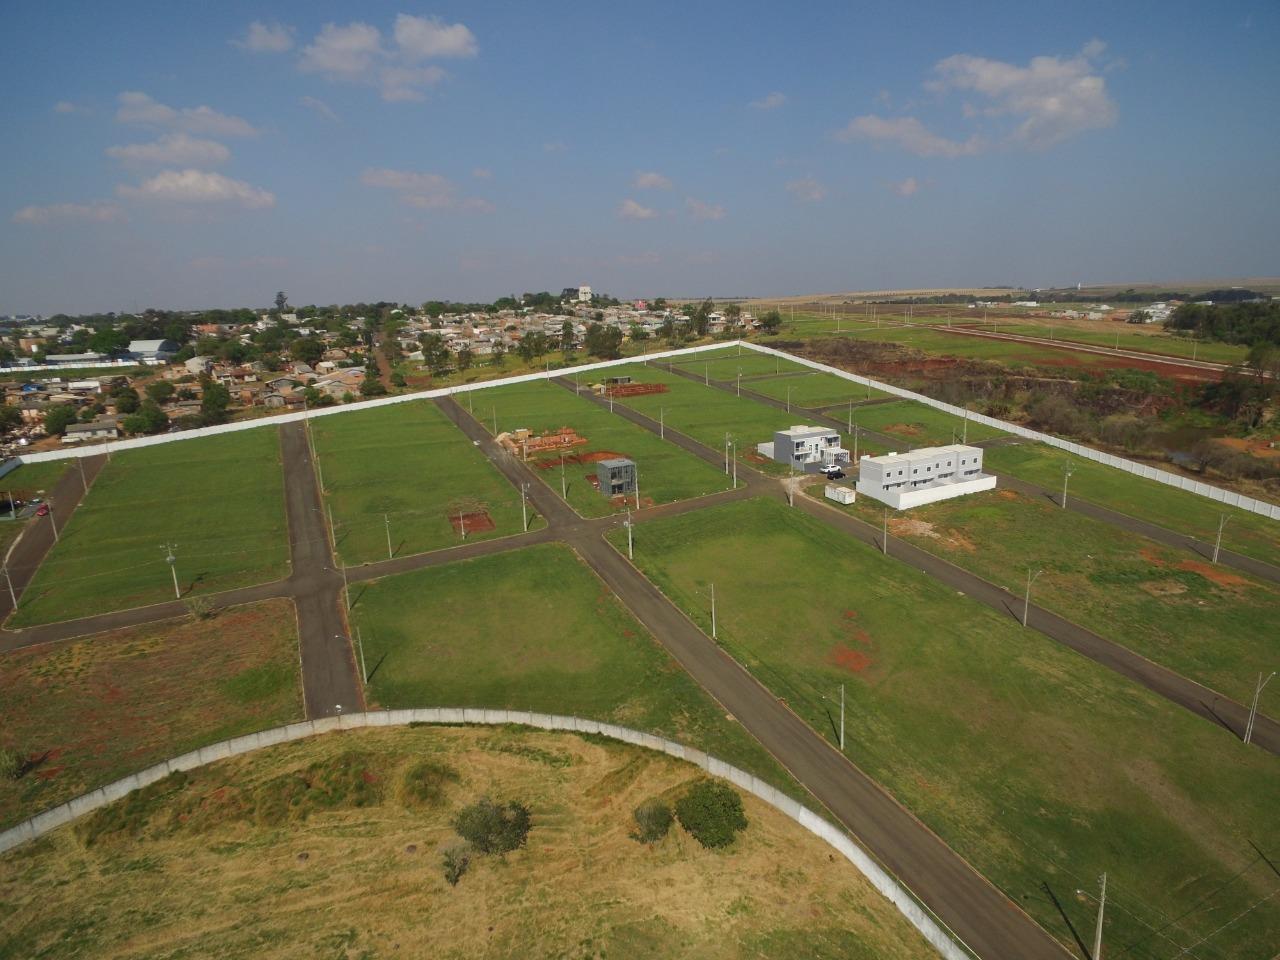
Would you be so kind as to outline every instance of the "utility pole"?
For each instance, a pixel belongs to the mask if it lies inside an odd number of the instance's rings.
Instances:
[[[740,368],[737,373],[736,384],[736,394],[739,398],[741,395],[741,378],[742,374]]]
[[[853,465],[857,465],[859,463],[858,450],[859,430],[858,427],[860,426],[855,424],[853,430],[854,442]]]
[[[628,507],[627,516],[624,525],[627,531],[628,543],[628,559],[632,561],[634,557],[633,550],[633,526],[630,509]]]
[[[665,414],[665,406],[660,406],[660,439],[665,439],[665,428],[664,424]]]
[[[181,599],[181,594],[178,579],[176,573],[176,544],[166,544],[161,546],[166,552],[166,560],[169,565],[171,572],[175,594],[175,599]]]
[[[634,469],[635,485],[635,504],[637,512],[640,508],[640,499],[638,479],[638,466]]]
[[[567,500],[567,487],[565,471],[565,462],[563,453],[562,452],[560,459],[562,490],[562,499]]]
[[[1061,507],[1065,510],[1067,506],[1068,480],[1074,471],[1073,465],[1069,463],[1064,466],[1064,474],[1063,489],[1061,501]]]
[[[367,685],[368,679],[368,675],[363,648],[362,635],[359,627],[357,627],[357,641],[360,659],[362,678],[364,684]]]
[[[711,619],[712,635],[713,641],[717,639],[716,604],[714,582],[710,586],[711,614]]]
[[[735,439],[732,443],[731,457],[732,465],[733,488],[736,489],[738,484],[737,477],[736,441]]]
[[[18,607],[16,593],[8,569],[7,564],[5,564],[3,569],[9,592],[11,597],[12,608],[15,612]]]
[[[1044,572],[1043,569],[1032,572],[1032,568],[1028,566],[1028,572],[1026,590],[1024,597],[1024,610],[1022,618],[1022,626],[1025,628],[1028,622],[1029,608],[1029,600],[1032,583]]]
[[[852,411],[853,401],[850,399],[848,407],[848,427],[847,432],[852,433],[853,431]]]
[[[49,512],[48,514],[50,522],[54,535],[56,544],[60,540],[60,536],[57,525],[54,512],[54,506],[51,498],[50,500],[46,501],[49,508]]]
[[[1092,957],[1091,960],[1101,960],[1103,928],[1106,899],[1106,882],[1107,876],[1105,871],[1100,879],[1101,888]]]
[[[345,562],[340,562],[340,570],[343,578],[344,586],[344,594],[347,611],[350,612],[351,608],[351,603],[348,579],[347,578]]]
[[[789,384],[787,387],[787,395],[786,406],[787,412],[791,412],[791,387]]]
[[[885,507],[883,517],[882,551],[887,556],[888,536],[887,527],[888,509],[889,508]]]
[[[496,405],[494,405],[492,409],[493,423],[493,434],[496,439],[498,432],[497,426]]]
[[[466,537],[465,518],[465,514],[460,506],[459,511],[459,517],[461,538],[465,541]]]
[[[1277,675],[1274,671],[1264,679],[1260,672],[1252,701],[1243,741],[1246,745],[1251,742],[1255,722],[1261,693],[1264,687]]]
[[[387,547],[389,560],[393,558],[393,553],[389,515],[384,513],[384,521],[386,532]]]
[[[1223,531],[1228,518],[1226,514],[1220,515],[1220,521],[1218,529],[1212,559],[1213,564],[1218,564]]]
[[[724,457],[724,471],[727,476],[730,471],[729,465],[730,463],[729,451],[731,438],[729,432],[725,432]]]
[[[527,506],[527,490],[528,484],[522,481],[521,486],[522,531],[527,532],[528,529]]]
[[[969,411],[966,403],[964,407],[964,414],[962,432],[962,443],[967,443],[967,424]]]
[[[845,748],[845,685],[842,683],[840,687],[841,694],[840,701],[840,717],[839,740],[840,749],[843,752]]]

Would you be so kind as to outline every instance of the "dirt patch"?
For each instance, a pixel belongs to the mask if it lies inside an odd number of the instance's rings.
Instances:
[[[1187,559],[1177,563],[1177,569],[1196,573],[1215,584],[1230,589],[1240,589],[1247,588],[1250,584],[1247,579],[1227,571],[1218,566],[1206,562]]]
[[[659,383],[632,383],[613,385],[606,389],[606,394],[615,398],[667,393],[669,388],[667,384]]]
[[[1187,585],[1175,580],[1156,580],[1154,581],[1146,581],[1139,584],[1139,588],[1150,595],[1156,597],[1163,597],[1179,595],[1187,592]]]
[[[976,553],[976,545],[966,537],[956,531],[951,531],[941,541],[948,547],[968,553]]]
[[[1148,546],[1140,547],[1139,553],[1141,557],[1151,565],[1158,568],[1162,568],[1167,566],[1167,562],[1160,556],[1156,548]]]
[[[629,506],[635,509],[635,499],[634,495],[626,494],[619,494],[610,498],[610,502],[612,506],[619,509]],[[655,505],[653,499],[641,496],[640,501],[641,507],[651,507]]]
[[[924,431],[919,427],[912,424],[898,423],[885,425],[881,429],[883,432],[906,438],[917,438],[924,435]]]
[[[1273,458],[1280,459],[1280,439],[1270,439],[1216,438],[1213,442],[1237,452],[1243,452],[1259,458]]]
[[[559,467],[562,463],[568,465],[592,463],[615,458],[627,458],[626,454],[613,451],[603,450],[599,451],[590,451],[574,454],[557,456],[549,459],[541,459],[534,462],[539,470],[547,470],[553,467]]]
[[[752,463],[764,464],[773,462],[756,451],[747,451],[744,455],[744,459]]]
[[[865,652],[841,645],[837,645],[831,649],[828,659],[834,665],[855,674],[862,674],[872,663],[871,657]]]
[[[941,539],[940,535],[935,529],[933,524],[922,520],[906,518],[894,518],[889,521],[889,528],[895,536],[910,536],[925,537],[935,539]]]
[[[463,513],[450,513],[449,519],[455,533],[461,535],[464,529],[467,534],[490,531],[495,529],[496,525],[486,509]]]
[[[995,493],[998,498],[1011,501],[1015,501],[1020,499],[1019,494],[1015,491],[1007,489],[1000,489]]]

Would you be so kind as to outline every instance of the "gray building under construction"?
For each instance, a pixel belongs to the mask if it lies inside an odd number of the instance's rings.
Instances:
[[[636,489],[636,466],[633,461],[623,458],[611,458],[597,462],[597,479],[601,493],[608,496],[634,493]]]

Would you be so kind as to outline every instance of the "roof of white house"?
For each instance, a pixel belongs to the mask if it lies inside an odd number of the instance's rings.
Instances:
[[[811,436],[817,434],[824,435],[829,435],[838,432],[832,429],[818,426],[804,425],[794,425],[788,429],[777,431],[777,434],[795,438]]]
[[[952,454],[976,454],[980,452],[979,448],[973,446],[961,444],[950,444],[941,446],[920,448],[904,453],[892,452],[884,455],[872,457],[865,457],[861,459],[874,463],[885,464],[933,459],[941,455]]]
[[[130,342],[128,349],[131,352],[155,352],[165,348],[167,344],[169,347],[175,346],[172,341],[164,339],[159,339],[155,340],[135,340]]]

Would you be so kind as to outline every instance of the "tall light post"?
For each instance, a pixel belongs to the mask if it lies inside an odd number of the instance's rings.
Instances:
[[[1212,560],[1214,564],[1218,563],[1222,539],[1223,530],[1228,519],[1227,514],[1221,514],[1220,521],[1216,537]]]
[[[724,453],[724,471],[727,476],[730,471],[729,466],[730,460],[729,453],[731,438],[729,432],[725,432]]]
[[[1092,957],[1091,960],[1101,960],[1102,954],[1102,944],[1103,928],[1106,898],[1106,884],[1107,876],[1104,871],[1100,879],[1101,886]]]
[[[635,508],[638,512],[640,508],[640,497],[638,479],[638,465],[633,469],[635,492]]]
[[[181,599],[181,594],[178,579],[176,573],[176,544],[166,544],[161,547],[166,551],[166,560],[169,565],[172,577],[175,594],[175,599]]]
[[[1275,671],[1264,678],[1260,672],[1252,701],[1243,741],[1246,745],[1251,742],[1254,727],[1261,693],[1264,687],[1277,675]]]
[[[1064,473],[1063,488],[1061,500],[1061,507],[1065,510],[1067,506],[1068,482],[1074,471],[1074,467],[1069,463],[1064,466]]]
[[[567,500],[567,484],[565,470],[565,461],[563,452],[560,457],[560,467],[562,490],[562,499]]]
[[[711,622],[712,636],[713,640],[717,640],[717,630],[716,607],[714,582],[710,586],[711,618]]]
[[[736,394],[739,398],[741,395],[741,379],[742,373],[740,368],[737,372],[736,382],[737,386],[736,390]]]
[[[360,660],[362,679],[363,683],[367,686],[368,678],[368,673],[363,648],[362,637],[359,626],[357,629],[357,642]],[[339,636],[337,639],[341,639]]]
[[[787,386],[786,401],[786,408],[787,412],[791,412],[791,387],[790,385]]]
[[[732,478],[733,484],[733,488],[736,489],[738,484],[737,477],[736,440],[733,440],[731,446]]]
[[[630,510],[628,507],[626,518],[624,525],[627,531],[628,545],[628,560],[634,560],[633,545],[633,524]]]
[[[527,505],[527,490],[528,486],[527,482],[521,482],[521,499],[522,521],[522,531],[527,532],[528,528]]]
[[[393,553],[391,531],[389,519],[389,515],[384,513],[384,521],[386,536],[388,556],[389,560],[393,558]]]
[[[1029,601],[1032,583],[1044,572],[1042,568],[1032,573],[1032,568],[1028,567],[1028,572],[1026,588],[1024,599],[1024,610],[1022,618],[1022,626],[1026,627],[1028,622],[1029,608]]]

